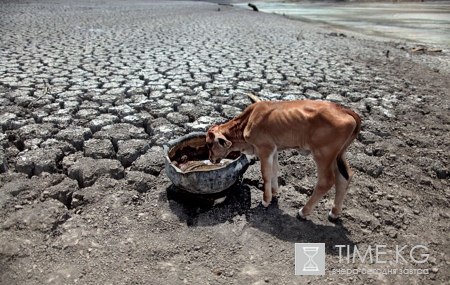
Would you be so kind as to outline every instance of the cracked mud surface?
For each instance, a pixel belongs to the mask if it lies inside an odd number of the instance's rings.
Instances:
[[[405,284],[440,284],[450,279],[449,147],[450,113],[449,50],[446,46],[440,54],[412,53],[415,44],[339,34],[275,15],[259,13],[211,3],[116,1],[98,3],[89,1],[3,1],[0,13],[0,216],[0,284],[7,284],[295,284]],[[231,188],[224,203],[214,207],[198,207],[196,196],[179,194],[165,174],[162,145],[169,140],[194,131],[205,131],[209,125],[222,123],[236,116],[249,104],[248,91],[268,100],[318,99],[337,102],[358,112],[364,121],[361,134],[348,151],[348,160],[355,174],[345,201],[342,219],[335,225],[326,218],[333,198],[333,190],[325,197],[306,222],[297,221],[295,214],[311,194],[316,179],[313,158],[301,156],[294,150],[280,153],[279,196],[266,211],[256,207],[263,196],[258,161],[251,165],[240,181]],[[413,264],[406,254],[407,264],[340,264],[337,245],[356,245],[362,250],[377,244],[407,246],[408,250],[418,244],[426,246],[430,256],[425,264]],[[326,276],[294,276],[294,242],[326,243]],[[429,269],[429,275],[332,275],[332,269],[354,269],[354,267],[375,269],[396,268]]]

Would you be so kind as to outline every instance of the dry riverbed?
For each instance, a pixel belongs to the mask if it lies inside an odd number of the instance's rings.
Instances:
[[[449,69],[449,49],[443,46],[441,52],[414,51],[418,45],[392,40],[380,40],[323,29],[276,15],[258,13],[229,6],[198,2],[110,1],[4,1],[0,14],[0,218],[0,284],[9,284],[406,284],[442,284],[450,280],[449,145],[450,138]],[[268,100],[318,99],[337,102],[358,112],[364,121],[361,135],[349,149],[348,160],[355,174],[344,204],[343,216],[338,223],[330,223],[326,218],[333,198],[332,192],[323,199],[307,221],[299,221],[294,216],[311,194],[316,177],[313,160],[293,150],[280,153],[280,193],[267,211],[257,207],[262,197],[262,184],[258,160],[252,164],[221,205],[213,207],[200,206],[195,196],[185,195],[174,188],[165,174],[162,145],[169,140],[194,131],[204,131],[212,123],[222,123],[236,116],[249,104],[248,91]],[[294,243],[326,243],[326,276],[294,276]],[[385,244],[386,255],[379,257],[387,263],[347,263],[346,252],[341,261],[337,245],[356,246],[361,251]],[[393,270],[408,269],[410,274],[336,274],[337,270]],[[414,263],[409,253],[416,244],[426,246],[413,252],[413,259],[422,260],[421,254],[430,254],[425,263]],[[396,245],[406,248],[402,252],[405,261],[395,262]]]

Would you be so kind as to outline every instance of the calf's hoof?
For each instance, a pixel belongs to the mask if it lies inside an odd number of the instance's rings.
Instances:
[[[339,220],[339,215],[334,215],[331,210],[328,215],[328,219],[330,222],[335,223]]]
[[[297,213],[296,218],[302,221],[306,221],[306,215],[304,215],[302,209],[300,209]]]
[[[261,201],[255,209],[266,210],[269,208],[267,207],[265,207]]]

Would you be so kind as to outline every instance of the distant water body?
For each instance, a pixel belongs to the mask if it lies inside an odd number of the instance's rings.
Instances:
[[[316,22],[344,30],[348,30],[365,34],[404,40],[412,42],[427,44],[450,45],[450,1],[429,3],[425,2],[407,3],[342,3],[336,4],[325,3],[303,4],[264,2],[253,2],[261,12],[274,13],[305,21]],[[234,6],[249,8],[246,3],[239,3]]]

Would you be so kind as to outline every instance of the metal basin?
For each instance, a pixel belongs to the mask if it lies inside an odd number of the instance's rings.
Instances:
[[[249,162],[245,155],[238,153],[232,153],[219,164],[211,164],[208,159],[208,149],[206,145],[206,134],[201,132],[195,132],[171,141],[163,146],[164,150],[165,166],[167,175],[174,185],[189,192],[197,194],[211,194],[220,192],[230,187],[237,181],[238,177],[244,173],[248,166]]]

